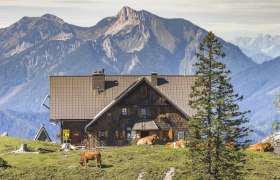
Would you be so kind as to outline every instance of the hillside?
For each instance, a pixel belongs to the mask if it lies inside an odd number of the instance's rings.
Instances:
[[[29,139],[33,139],[38,132],[40,128],[42,123],[45,124],[46,129],[50,136],[53,142],[54,141],[60,140],[55,137],[55,136],[59,131],[59,125],[55,126],[54,124],[50,124],[49,121],[49,117],[48,113],[34,113],[30,112],[26,113],[21,112],[17,112],[9,110],[0,110],[0,134],[5,133],[3,132],[8,132],[9,136],[15,137],[19,137]]]
[[[249,124],[250,128],[254,129],[255,131],[252,137],[255,140],[260,140],[264,137],[272,132],[272,125],[273,121],[279,121],[280,117],[273,103],[275,99],[275,94],[280,92],[280,83],[279,79],[280,67],[280,57],[264,63],[248,70],[238,73],[232,77],[232,81],[235,90],[240,93],[241,92],[244,97],[244,101],[240,105],[242,109],[250,109],[251,111],[250,115],[251,119]]]
[[[103,165],[101,169],[95,167],[95,162],[90,161],[89,167],[81,167],[78,162],[82,151],[61,152],[57,152],[45,154],[34,154],[14,155],[14,154],[0,155],[12,166],[8,168],[0,170],[0,179],[72,179],[137,179],[141,172],[143,179],[164,179],[166,176],[166,172],[175,167],[175,173],[172,179],[192,179],[189,175],[189,169],[185,164],[185,162],[189,161],[188,153],[188,149],[173,149],[155,145],[157,146],[133,146],[114,148],[112,147],[100,150],[102,155],[102,163]],[[264,153],[249,151],[249,150],[245,152],[248,156],[248,162],[246,166],[247,174],[245,179],[251,180],[276,179],[280,179],[280,166],[279,168],[280,157],[270,153]],[[0,137],[0,152],[3,153],[19,147],[21,142],[27,143],[30,148],[35,149],[38,147],[42,147],[52,149],[58,149],[59,145],[51,143],[31,141],[19,139],[3,137]]]

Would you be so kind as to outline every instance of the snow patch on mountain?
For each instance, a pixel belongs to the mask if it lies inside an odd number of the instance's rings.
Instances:
[[[138,63],[139,65],[139,60],[137,56],[133,57],[135,58],[132,58],[131,62],[128,68],[128,72],[131,72]]]
[[[50,40],[54,40],[65,41],[72,38],[73,36],[73,34],[72,33],[68,33],[62,32],[60,33],[55,36],[51,38],[50,39]]]
[[[113,62],[117,62],[117,59],[114,54],[114,49],[112,48],[112,44],[110,38],[106,38],[103,42],[102,47],[103,45],[103,49],[105,52],[107,57],[113,60]]]
[[[33,47],[33,44],[23,41],[21,44],[16,46],[16,48],[12,49],[12,50],[5,54],[4,53],[4,57],[7,57],[12,56],[21,52],[31,47],[32,45]]]
[[[255,37],[238,37],[232,40],[231,42],[236,45],[239,46],[244,53],[249,56],[252,56],[256,54],[262,54],[273,57],[273,58],[279,56],[280,56],[280,36],[278,35],[273,36],[271,35],[262,35],[262,34]]]
[[[132,59],[125,64],[124,69],[122,73],[123,74],[129,74],[133,71],[135,67],[137,67],[138,64],[141,64],[141,62],[140,62],[138,57],[136,56],[138,55],[136,55],[132,57]]]

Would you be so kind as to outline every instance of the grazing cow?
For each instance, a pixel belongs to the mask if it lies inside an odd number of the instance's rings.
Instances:
[[[174,142],[170,142],[165,145],[168,147],[181,148],[185,148],[186,146],[186,144],[187,142],[183,140],[181,140]]]
[[[257,151],[266,152],[271,152],[275,149],[271,146],[271,143],[260,143],[253,145],[249,146],[248,150],[249,149]]]
[[[146,145],[146,144],[150,145],[154,144],[155,140],[159,138],[158,137],[156,134],[152,134],[154,135],[143,137],[145,138],[141,138],[137,143],[137,145]]]
[[[101,168],[101,156],[100,152],[95,152],[85,151],[82,155],[80,159],[80,165],[85,166],[83,165],[87,166],[89,160],[96,160],[96,166],[97,168],[99,164],[100,168]]]

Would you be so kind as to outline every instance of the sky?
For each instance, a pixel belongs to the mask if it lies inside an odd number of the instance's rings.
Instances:
[[[16,22],[24,16],[35,17],[41,16],[47,13],[56,15],[61,18],[66,22],[74,25],[87,27],[92,26],[105,17],[114,16],[118,13],[123,6],[128,6],[136,10],[145,10],[164,18],[183,18],[209,31],[211,30],[217,35],[226,40],[230,40],[235,37],[244,36],[255,36],[259,34],[263,34],[280,35],[280,0],[0,0],[0,28],[5,28]]]

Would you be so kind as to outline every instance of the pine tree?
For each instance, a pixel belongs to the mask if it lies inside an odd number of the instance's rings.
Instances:
[[[7,161],[6,161],[0,157],[0,168],[6,168],[8,165]]]
[[[243,149],[248,146],[249,141],[243,139],[249,134],[250,130],[242,125],[248,121],[245,115],[249,111],[243,112],[239,112],[239,107],[236,103],[243,99],[239,95],[234,94],[233,87],[230,82],[230,71],[226,70],[226,65],[218,61],[219,60],[226,56],[222,50],[222,46],[217,37],[210,31],[199,46],[200,53],[196,54],[200,61],[194,65],[198,68],[195,74],[197,78],[192,89],[190,105],[196,112],[189,122],[189,145],[190,149],[191,165],[194,176],[199,179],[241,179],[242,175],[241,171],[243,167],[245,156],[242,150]]]

